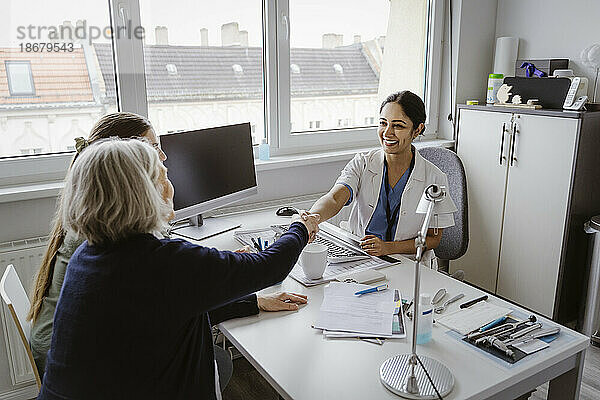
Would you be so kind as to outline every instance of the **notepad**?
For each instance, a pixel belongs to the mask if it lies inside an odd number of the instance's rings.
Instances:
[[[503,316],[510,314],[513,310],[495,305],[486,301],[482,301],[467,308],[458,310],[435,319],[437,324],[439,323],[455,331],[465,335],[483,326],[488,323],[493,321]]]

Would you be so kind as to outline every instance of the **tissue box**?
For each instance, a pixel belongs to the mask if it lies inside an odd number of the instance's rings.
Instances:
[[[515,65],[515,77],[526,77],[526,68],[520,68],[524,62],[528,62],[534,65],[538,69],[546,73],[546,76],[551,76],[556,69],[567,69],[569,64],[569,59],[517,59]]]

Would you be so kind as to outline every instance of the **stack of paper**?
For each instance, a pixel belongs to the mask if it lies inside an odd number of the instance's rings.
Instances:
[[[392,328],[394,320],[400,318],[402,314],[394,314],[396,303],[394,299],[394,290],[389,290],[357,296],[353,293],[371,286],[367,285],[332,282],[324,289],[324,297],[318,319],[312,327],[323,330],[325,337],[375,337],[382,338],[405,337],[405,334],[402,321],[402,333],[393,335]]]

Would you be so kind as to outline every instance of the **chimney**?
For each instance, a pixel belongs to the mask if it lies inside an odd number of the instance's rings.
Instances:
[[[206,47],[208,46],[208,30],[207,28],[204,28],[200,29],[200,44],[201,46]]]
[[[239,31],[239,37],[238,35],[239,41],[239,43],[241,47],[248,47],[248,31],[244,30],[243,31]]]
[[[155,33],[156,45],[168,45],[168,30],[166,26],[157,26],[155,29]]]
[[[145,28],[140,26],[139,28],[138,34],[136,38],[141,38],[143,46],[144,45],[146,45],[146,33]]]
[[[237,22],[231,22],[221,26],[221,39],[223,47],[230,46],[240,46],[239,33],[239,27]]]
[[[330,48],[334,48],[339,47],[343,45],[343,35],[341,34],[327,33],[328,34],[323,34],[322,39],[322,47],[327,49]]]
[[[75,36],[74,32],[75,28],[69,20],[65,20],[62,25],[59,26],[59,34],[58,36],[60,37],[61,41],[68,42],[72,42],[75,37]]]
[[[361,35],[354,35],[354,44],[358,44],[362,42],[361,37]]]

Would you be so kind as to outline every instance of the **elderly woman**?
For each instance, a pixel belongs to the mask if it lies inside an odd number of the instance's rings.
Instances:
[[[357,154],[344,168],[332,189],[312,206],[311,212],[320,214],[322,220],[326,220],[336,215],[344,206],[352,205],[349,220],[349,227],[352,233],[362,238],[361,245],[364,250],[371,255],[380,256],[391,254],[415,254],[415,239],[424,221],[424,215],[415,213],[424,188],[432,184],[448,186],[446,175],[430,162],[424,159],[412,145],[412,141],[425,130],[426,108],[419,96],[407,90],[388,96],[381,105],[378,134],[381,148],[365,153]],[[454,225],[453,215],[442,215],[432,220],[426,239],[427,248],[433,249],[439,245],[443,228]]]
[[[60,294],[69,259],[84,239],[63,228],[61,216],[62,208],[59,204],[50,239],[33,288],[31,308],[28,317],[32,322],[30,343],[35,361],[40,377],[43,377],[47,354],[49,349],[53,326],[53,319],[57,302]],[[98,141],[112,137],[144,139],[154,147],[163,162],[168,156],[161,150],[158,139],[150,122],[144,117],[133,113],[117,112],[106,115],[99,119],[92,129],[88,139],[77,138],[75,160],[86,147]],[[270,311],[297,310],[299,304],[307,302],[304,295],[283,292],[270,294],[253,294],[226,305],[210,311],[210,321],[214,325],[228,319],[256,314],[261,310]],[[226,351],[219,347],[215,347],[215,354],[222,372],[220,376],[221,388],[225,387],[232,372],[232,364]]]
[[[163,228],[172,210],[173,190],[157,152],[143,141],[109,139],[88,147],[75,161],[67,176],[61,203],[63,210],[63,226],[86,239],[70,259],[55,315],[51,346],[47,359],[46,371],[39,399],[125,399],[142,398],[165,399],[215,399],[220,397],[217,368],[215,364],[208,311],[283,280],[288,274],[308,240],[318,229],[318,216],[297,217],[280,239],[260,254],[222,252],[178,240],[160,239],[153,235]]]

